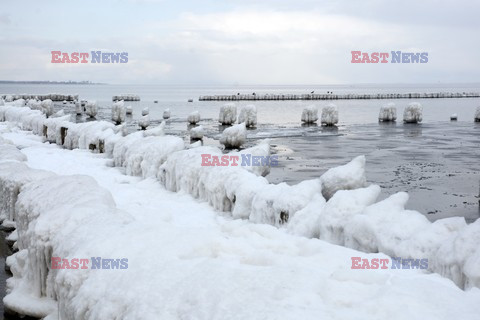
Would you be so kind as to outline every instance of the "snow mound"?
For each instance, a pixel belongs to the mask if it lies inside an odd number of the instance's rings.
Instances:
[[[396,121],[397,117],[397,113],[396,108],[394,103],[388,103],[380,108],[379,117],[379,121],[381,122],[385,122]]]
[[[204,129],[202,125],[195,127],[191,129],[190,128],[189,134],[190,132],[190,138],[193,140],[198,140],[203,139],[204,135]]]
[[[365,166],[366,161],[365,156],[358,156],[348,163],[348,164],[330,169],[321,176],[320,179],[322,186],[322,195],[328,200],[339,190],[350,190],[364,187],[366,185]]]
[[[301,119],[302,122],[307,123],[315,123],[318,119],[318,110],[314,105],[310,105],[303,109]]]
[[[245,123],[246,127],[255,127],[257,124],[257,110],[255,106],[256,105],[250,104],[241,108],[240,111],[238,118],[238,123]]]
[[[404,111],[403,118],[405,123],[418,123],[422,121],[422,117],[423,109],[420,103],[414,102],[412,102],[406,107]]]
[[[241,123],[228,128],[223,131],[220,139],[220,143],[224,145],[225,145],[226,148],[238,148],[242,146],[246,141],[246,127],[245,123]]]
[[[235,123],[237,116],[237,109],[234,103],[228,103],[222,106],[221,106],[219,114],[219,122],[223,125],[231,125]]]
[[[193,111],[195,112],[190,113],[187,118],[188,123],[193,124],[197,124],[200,120],[200,113],[197,111]]]
[[[321,124],[327,126],[332,126],[337,124],[339,120],[338,111],[337,106],[333,104],[328,105],[322,109],[321,120]]]

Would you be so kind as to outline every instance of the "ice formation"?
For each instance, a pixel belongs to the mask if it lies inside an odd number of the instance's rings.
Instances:
[[[164,110],[163,115],[163,119],[169,119],[171,116],[171,112],[169,108],[168,108]]]
[[[405,108],[403,117],[405,123],[418,123],[422,121],[422,115],[423,109],[420,103],[412,102],[413,103],[409,103],[407,107]]]
[[[47,100],[43,100],[41,103],[41,106],[45,115],[48,117],[53,114],[53,104],[52,100],[48,99]]]
[[[455,113],[451,115],[450,118],[451,121],[454,121],[458,120],[458,115]]]
[[[146,108],[142,109],[142,116],[150,115],[149,114],[149,107],[144,107]]]
[[[246,127],[255,127],[257,123],[257,110],[255,106],[256,105],[250,104],[243,107],[241,107],[240,112],[238,118],[238,123],[245,123]]]
[[[318,110],[314,105],[310,105],[303,109],[301,119],[302,122],[307,123],[315,123],[318,119]]]
[[[221,144],[225,145],[226,148],[238,148],[242,146],[246,141],[246,128],[245,123],[241,123],[225,129],[222,133],[220,140]]]
[[[327,126],[332,126],[337,124],[339,120],[338,111],[336,105],[330,103],[325,107],[322,109],[321,120],[321,124]]]
[[[200,113],[198,111],[194,111],[188,115],[187,120],[190,124],[197,124],[200,120]]]
[[[397,117],[397,113],[396,108],[394,103],[388,103],[380,108],[379,117],[379,121],[381,122],[385,122],[396,121]]]
[[[219,114],[219,122],[223,125],[231,125],[235,123],[237,116],[237,109],[234,103],[228,103],[222,106],[221,106]]]
[[[116,124],[120,124],[124,122],[125,122],[126,114],[126,109],[124,105],[124,101],[122,99],[121,101],[115,102],[113,103],[112,108],[112,122],[113,120]]]
[[[150,125],[150,121],[148,113],[147,115],[145,115],[140,118],[138,123],[142,130],[144,130]]]
[[[96,101],[88,101],[85,106],[85,113],[91,118],[95,118],[98,112],[97,104]]]
[[[477,107],[474,118],[475,123],[476,122],[480,122],[480,106],[478,107]]]
[[[202,125],[195,127],[191,129],[190,128],[189,134],[190,132],[190,137],[192,140],[196,140],[203,139],[204,135],[204,130]]]
[[[82,115],[82,114],[84,110],[84,108],[79,101],[76,101],[75,104],[75,109],[76,115]]]
[[[132,115],[133,111],[133,110],[132,106],[127,106],[126,109],[126,114],[128,115]]]

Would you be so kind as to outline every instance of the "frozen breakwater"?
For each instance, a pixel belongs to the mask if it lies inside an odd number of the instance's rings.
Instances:
[[[6,102],[10,102],[16,100],[22,99],[26,100],[31,99],[42,100],[46,100],[48,99],[54,101],[74,101],[78,100],[79,96],[78,94],[72,95],[68,95],[52,93],[50,94],[2,94],[0,95],[0,99],[2,99],[6,101]]]
[[[112,101],[122,101],[120,100],[127,101],[140,101],[140,96],[133,94],[124,94],[120,95],[116,95],[112,97]]]
[[[365,99],[421,99],[444,98],[475,98],[480,97],[480,93],[473,92],[451,93],[440,92],[438,93],[404,93],[374,94],[314,94],[245,94],[223,95],[205,95],[199,97],[199,101],[222,101],[267,100],[342,100]]]
[[[320,177],[292,186],[285,184],[270,184],[264,177],[269,167],[206,167],[201,165],[201,153],[223,155],[219,148],[185,145],[182,139],[164,134],[162,126],[125,136],[121,127],[104,121],[75,124],[65,118],[46,118],[39,110],[8,105],[0,107],[0,120],[13,123],[67,149],[81,148],[106,153],[117,167],[123,167],[128,175],[155,179],[169,191],[183,191],[236,218],[283,228],[290,233],[310,238],[318,238],[337,244],[366,252],[382,252],[389,255],[415,259],[429,258],[429,270],[451,278],[461,288],[480,287],[480,248],[480,220],[467,226],[463,218],[444,219],[431,223],[418,212],[404,209],[408,194],[398,193],[377,203],[381,187],[368,184],[365,175],[365,156],[357,157],[348,164],[330,170]],[[19,251],[7,260],[14,275],[9,284],[11,291],[5,299],[6,306],[16,309],[24,308],[18,294],[27,288],[37,300],[32,315],[41,316],[49,314],[57,305],[62,319],[89,318],[89,306],[80,307],[76,297],[86,297],[89,292],[86,285],[94,275],[92,271],[81,275],[61,270],[51,270],[47,267],[53,253],[58,256],[80,256],[92,248],[102,247],[97,235],[112,235],[130,222],[132,218],[118,210],[110,194],[91,178],[80,176],[61,176],[30,168],[24,164],[26,157],[8,141],[2,140],[0,187],[0,197],[9,197],[1,211],[4,222],[16,226],[18,235],[17,243]],[[239,152],[260,155],[269,155],[270,149],[267,141]],[[90,238],[81,237],[78,228],[92,228]]]

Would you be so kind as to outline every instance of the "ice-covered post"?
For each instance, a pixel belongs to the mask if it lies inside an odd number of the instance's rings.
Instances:
[[[480,122],[480,106],[478,107],[477,107],[474,119],[475,122]]]
[[[146,130],[146,129],[150,124],[149,115],[145,115],[144,117],[143,115],[139,121],[139,126],[140,126],[142,130]]]
[[[416,102],[412,102],[405,108],[403,117],[403,121],[406,123],[418,123],[422,121],[423,111],[421,104]]]
[[[388,103],[380,108],[379,117],[379,122],[385,122],[396,121],[397,117],[397,113],[396,108],[394,103]]]
[[[238,123],[245,123],[246,127],[255,127],[257,123],[257,110],[255,106],[256,105],[250,104],[241,108],[240,111],[238,118]]]
[[[169,108],[168,108],[164,110],[163,115],[163,119],[169,119],[171,117],[171,113]]]
[[[451,115],[450,118],[451,121],[457,121],[458,119],[458,117],[456,113],[455,113]]]
[[[150,115],[149,114],[149,108],[148,107],[144,107],[146,108],[142,109],[142,116]]]
[[[52,115],[54,110],[53,109],[53,104],[52,100],[48,99],[41,101],[41,105],[43,113],[48,117]]]
[[[223,131],[220,141],[226,148],[238,148],[242,146],[245,142],[246,140],[246,127],[245,123],[241,123],[228,128]]]
[[[127,115],[131,115],[133,114],[133,110],[132,106],[127,106],[126,109],[126,113]]]
[[[310,105],[303,109],[301,117],[301,121],[308,124],[313,123],[315,123],[318,119],[318,110],[314,105]]]
[[[234,123],[235,123],[237,116],[237,110],[235,104],[231,103],[224,104],[226,105],[221,106],[219,114],[219,122],[223,125],[230,125]]]
[[[75,105],[76,115],[82,115],[83,111],[83,105],[82,107],[81,102],[77,101],[76,100]]]
[[[126,110],[124,105],[124,101],[122,100],[120,101],[114,102],[112,106],[112,121],[114,121],[116,125],[118,125],[125,121],[126,114]]]
[[[190,139],[193,140],[199,140],[203,139],[204,134],[204,130],[202,125],[195,127],[191,129],[190,130]]]
[[[95,118],[95,117],[97,114],[98,110],[97,106],[96,101],[92,100],[87,102],[85,107],[86,113],[90,118]]]
[[[333,126],[337,124],[339,120],[338,110],[336,105],[331,103],[322,109],[321,120],[321,124],[327,126]]]
[[[200,121],[200,113],[197,111],[193,111],[195,112],[190,113],[187,118],[187,121],[191,124],[195,125],[196,124]]]

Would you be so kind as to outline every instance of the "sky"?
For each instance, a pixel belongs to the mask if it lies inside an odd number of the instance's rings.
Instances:
[[[478,33],[480,29],[480,2],[468,0],[449,1],[425,0],[382,1],[378,0],[328,0],[324,1],[302,0],[210,0],[202,1],[186,0],[108,0],[100,1],[0,0],[0,80],[90,81],[117,84],[232,85],[255,84],[284,85],[317,84],[396,83],[464,83],[479,82],[480,70]],[[51,51],[72,52],[128,52],[128,64],[51,64]],[[428,52],[428,64],[353,64],[351,54],[353,50],[365,52]]]

